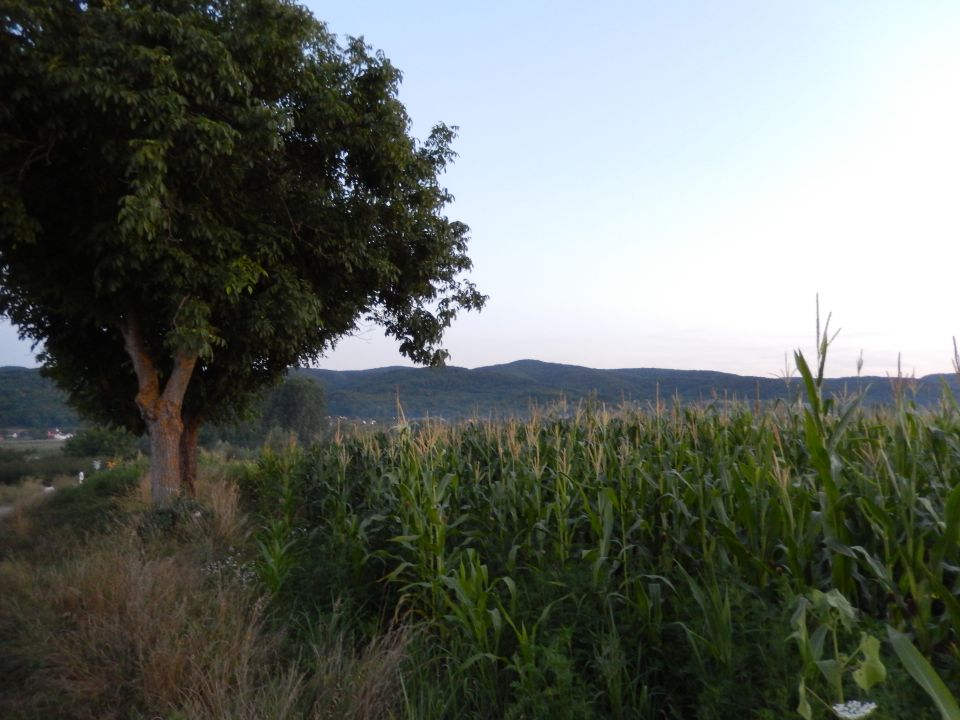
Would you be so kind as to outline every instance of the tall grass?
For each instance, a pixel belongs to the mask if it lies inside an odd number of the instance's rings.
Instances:
[[[0,521],[0,717],[30,720],[55,717],[70,720],[146,718],[190,719],[381,718],[398,704],[398,667],[405,660],[410,631],[401,629],[380,633],[365,641],[321,618],[314,621],[310,641],[291,648],[283,623],[268,616],[266,603],[248,568],[248,521],[239,506],[237,487],[222,469],[207,467],[201,473],[197,502],[179,508],[173,518],[149,509],[128,469],[93,477],[84,486],[59,490],[27,513],[32,525],[23,533]]]

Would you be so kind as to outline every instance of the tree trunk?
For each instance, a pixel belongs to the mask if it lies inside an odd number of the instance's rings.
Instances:
[[[124,337],[125,348],[132,361],[138,382],[138,392],[136,402],[148,430],[151,450],[151,460],[149,472],[152,503],[157,506],[168,504],[180,493],[183,476],[183,467],[181,462],[184,425],[182,418],[183,400],[198,357],[178,352],[169,376],[161,390],[159,372],[143,340],[136,316],[130,315],[116,324]],[[199,424],[193,431],[195,464],[195,439]]]
[[[196,496],[198,441],[199,431],[202,423],[200,418],[196,416],[184,416],[183,429],[180,439],[180,458],[181,492],[186,492],[191,499]]]
[[[181,490],[182,467],[181,462],[181,443],[183,435],[183,425],[178,407],[163,403],[162,399],[150,409],[149,415],[156,419],[150,420],[144,412],[147,424],[150,447],[150,461],[149,472],[151,491],[151,498],[154,505],[165,505],[173,501]]]

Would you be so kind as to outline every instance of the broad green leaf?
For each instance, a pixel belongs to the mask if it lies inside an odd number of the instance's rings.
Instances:
[[[863,656],[861,661],[853,673],[853,678],[857,685],[865,691],[869,691],[872,687],[886,679],[886,669],[880,658],[880,641],[871,635],[863,634],[859,650]]]
[[[794,354],[796,366],[801,375],[805,385],[808,401],[813,409],[813,413],[818,429],[822,436],[822,427],[819,422],[820,414],[820,397],[813,376],[802,352],[798,350]]]
[[[480,652],[471,656],[461,664],[460,669],[461,672],[466,670],[481,660],[487,660],[496,664],[501,658],[489,652]]]
[[[894,649],[905,668],[914,679],[932,699],[940,713],[943,720],[960,720],[960,707],[955,699],[949,691],[943,681],[906,635],[887,625],[888,637]]]
[[[821,625],[814,631],[810,637],[809,646],[813,662],[820,660],[823,654],[823,649],[827,633],[829,629],[827,625]]]
[[[824,603],[833,609],[837,611],[839,617],[846,627],[850,627],[856,620],[856,611],[843,594],[835,588],[826,593],[822,597]]]
[[[837,699],[842,695],[842,667],[836,659],[828,659],[826,660],[820,660],[815,663],[830,686]]]

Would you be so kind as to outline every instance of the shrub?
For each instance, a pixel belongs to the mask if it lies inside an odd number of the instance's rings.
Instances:
[[[64,443],[63,452],[67,455],[78,457],[127,459],[132,457],[136,454],[138,446],[138,438],[124,428],[110,427],[97,425],[82,428]]]

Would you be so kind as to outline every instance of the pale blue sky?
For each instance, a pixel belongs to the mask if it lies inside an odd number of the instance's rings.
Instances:
[[[833,375],[853,374],[862,348],[866,373],[894,372],[899,351],[906,371],[949,372],[952,335],[960,335],[960,306],[955,289],[960,248],[960,3],[951,2],[504,2],[468,3],[355,0],[308,4],[338,35],[361,35],[405,73],[400,95],[421,138],[437,120],[460,126],[459,159],[444,180],[457,199],[449,214],[471,226],[472,277],[491,300],[484,313],[463,315],[446,336],[453,364],[472,367],[528,357],[598,367],[701,368],[760,375],[782,371],[784,353],[813,347],[815,293],[841,329],[828,370]],[[320,364],[330,368],[362,368],[404,363],[380,329],[370,328],[345,341]],[[11,352],[19,347],[9,333],[0,336],[0,364],[27,364]]]

